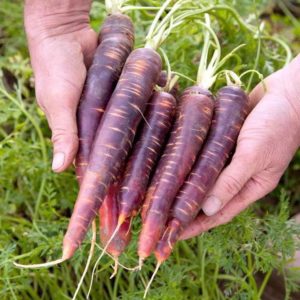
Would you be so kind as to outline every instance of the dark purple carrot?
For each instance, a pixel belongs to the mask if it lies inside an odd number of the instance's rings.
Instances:
[[[92,64],[88,70],[87,77],[80,103],[77,112],[77,116],[79,143],[79,147],[75,164],[77,177],[80,183],[87,167],[94,137],[102,115],[116,85],[126,60],[132,50],[134,43],[134,30],[133,25],[129,17],[119,13],[107,16],[100,30],[99,41],[99,45],[96,50]]]
[[[67,232],[64,238],[63,257],[68,258],[72,256],[74,252],[79,246],[84,238],[90,223],[97,213],[106,195],[109,186],[116,178],[132,144],[139,122],[140,122],[148,100],[158,79],[161,69],[161,57],[152,49],[142,48],[134,51],[130,54],[125,65],[118,83],[103,116],[94,140],[93,148],[89,159],[89,163],[81,184],[79,193],[69,225]]]
[[[98,127],[93,146],[89,159],[89,163],[81,184],[79,193],[63,244],[63,258],[66,259],[70,258],[81,243],[91,222],[97,213],[105,197],[110,184],[115,181],[118,175],[130,149],[138,126],[141,120],[148,101],[159,78],[162,63],[160,56],[156,51],[169,34],[172,21],[172,15],[182,4],[182,0],[177,1],[167,15],[157,24],[167,6],[171,3],[172,0],[166,0],[157,14],[146,38],[145,48],[141,48],[134,51],[130,54],[124,67],[117,85],[112,95],[105,112]]]
[[[167,259],[171,252],[174,244],[178,239],[180,234],[184,228],[190,224],[198,214],[207,193],[213,185],[223,168],[235,146],[239,132],[249,111],[249,104],[248,97],[240,87],[236,86],[227,86],[220,89],[218,93],[215,107],[215,111],[210,132],[202,152],[187,180],[177,196],[171,212],[171,219],[165,232],[156,249],[155,254],[158,261],[160,263]]]
[[[109,189],[104,201],[99,210],[99,218],[100,240],[103,247],[104,247],[109,243],[108,248],[107,246],[106,251],[112,256],[115,261],[115,265],[114,272],[112,276],[116,274],[118,263],[118,258],[123,252],[130,241],[131,237],[131,233],[130,228],[131,223],[129,218],[126,219],[119,228],[112,241],[111,238],[116,229],[118,224],[119,214],[119,207],[118,203],[117,196],[119,189],[119,184],[112,184]]]
[[[186,177],[189,173],[197,157],[207,133],[210,125],[213,111],[213,98],[210,92],[197,86],[193,86],[185,90],[182,95],[179,109],[177,115],[176,121],[172,130],[171,136],[165,151],[159,163],[153,183],[150,187],[151,198],[147,212],[139,239],[138,250],[138,254],[141,260],[149,256],[155,248],[156,244],[161,237],[167,220],[169,210],[178,192]]]
[[[154,92],[153,96],[148,104],[145,116],[146,122],[144,122],[139,133],[139,137],[134,146],[134,150],[129,159],[123,178],[118,196],[120,210],[119,223],[122,223],[126,219],[132,217],[139,209],[144,198],[148,185],[149,179],[164,144],[164,141],[171,128],[176,110],[176,100],[170,93],[164,92]]]

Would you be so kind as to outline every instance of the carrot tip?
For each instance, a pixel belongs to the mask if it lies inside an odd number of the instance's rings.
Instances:
[[[126,215],[122,213],[119,215],[118,222],[118,226],[120,226],[124,223],[126,219]]]
[[[113,272],[111,276],[110,275],[110,279],[114,278],[116,275],[118,271],[118,265],[119,265],[118,261],[118,257],[114,257],[114,261]]]
[[[139,259],[139,263],[137,267],[138,270],[141,271],[143,265],[144,259],[145,258],[141,257]]]
[[[73,255],[76,249],[76,247],[68,245],[63,247],[63,251],[62,260],[66,260],[70,259]]]

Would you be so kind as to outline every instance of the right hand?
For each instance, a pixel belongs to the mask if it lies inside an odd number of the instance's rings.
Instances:
[[[52,166],[53,171],[58,172],[64,171],[73,161],[77,151],[78,145],[78,141],[76,119],[76,111],[82,91],[86,76],[87,68],[90,64],[95,50],[97,46],[97,33],[89,26],[89,13],[91,2],[86,0],[68,1],[52,0],[48,1],[42,0],[27,0],[25,3],[25,9],[24,13],[25,21],[25,27],[30,51],[31,61],[35,76],[35,86],[37,102],[46,115],[50,127],[52,131],[52,139],[54,151]]]
[[[288,166],[300,145],[300,103],[299,90],[300,68],[300,54],[289,65],[266,78],[265,83],[267,88],[266,92],[261,84],[250,93],[251,106],[255,106],[247,118],[240,132],[236,149],[231,162],[222,172],[210,192],[202,207],[204,214],[200,214],[190,226],[182,234],[181,239],[186,239],[200,234],[210,229],[229,222],[243,210],[272,191],[278,184],[281,177]]]

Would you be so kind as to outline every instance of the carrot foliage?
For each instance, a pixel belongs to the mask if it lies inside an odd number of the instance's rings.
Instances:
[[[36,270],[21,270],[14,267],[12,262],[17,259],[23,263],[39,263],[55,259],[60,256],[62,233],[66,227],[77,191],[77,184],[73,171],[58,175],[49,172],[51,153],[50,133],[44,116],[34,102],[33,80],[24,37],[22,33],[22,1],[2,0],[0,6],[0,214],[0,299],[67,299],[72,297],[83,271],[90,247],[91,232],[72,260],[56,268]],[[236,218],[233,222],[189,241],[178,243],[172,256],[161,268],[149,294],[149,299],[197,299],[201,296],[205,299],[258,299],[263,290],[264,285],[256,279],[258,273],[262,272],[262,278],[267,282],[272,271],[276,268],[284,275],[286,299],[291,299],[291,290],[300,290],[294,279],[298,277],[283,271],[284,266],[298,245],[293,238],[300,230],[289,218],[299,207],[299,184],[300,154],[298,153],[277,190],[266,201],[262,201]],[[261,22],[258,18],[261,12],[269,13],[273,7],[266,7],[266,1],[231,1],[227,0],[217,1],[200,1],[210,15],[212,24],[220,40],[224,57],[242,43],[247,45],[235,52],[221,68],[240,74],[249,69],[256,69],[265,76],[285,65],[290,50],[287,44],[293,47],[294,53],[299,52],[300,25],[289,15],[271,14],[265,22],[263,32],[257,34]],[[147,281],[153,270],[155,262],[153,257],[146,262],[141,273],[133,273],[120,269],[115,278],[110,280],[112,259],[105,256],[95,274],[94,286],[91,292],[91,299],[141,299]],[[202,25],[192,21],[177,27],[164,44],[163,48],[167,55],[173,70],[185,76],[179,80],[182,87],[193,84],[189,79],[196,77],[203,35]],[[136,8],[147,5],[154,8],[163,5],[161,0],[129,0],[123,7],[136,6],[134,10],[127,10],[136,25],[136,46],[144,45],[147,31],[156,11]],[[133,225],[133,242],[119,261],[131,267],[136,263],[136,239],[140,225],[138,218]],[[91,14],[93,26],[97,29],[105,14],[104,1],[94,1]],[[78,299],[84,299],[91,279],[91,269],[85,279]],[[242,80],[252,88],[259,80],[257,76],[247,73]],[[220,75],[214,91],[226,83],[226,77]],[[101,251],[98,239],[92,265]],[[241,20],[249,26],[251,31],[241,24]],[[284,31],[272,32],[275,22],[277,30]],[[237,8],[240,19],[234,13]],[[201,21],[205,22],[202,14]]]

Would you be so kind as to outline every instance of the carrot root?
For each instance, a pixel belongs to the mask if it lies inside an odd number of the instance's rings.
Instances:
[[[153,281],[161,265],[161,264],[159,261],[156,266],[155,270],[152,275],[149,282],[148,283],[145,290],[143,298],[145,299],[147,295]]]
[[[96,235],[97,231],[96,228],[96,224],[95,219],[92,223],[92,236],[91,245],[87,262],[83,273],[78,284],[75,292],[72,298],[72,300],[75,300],[77,296],[82,284],[88,270],[91,262],[92,257],[93,257],[96,240]]]
[[[13,262],[14,265],[19,268],[26,269],[33,269],[46,268],[50,267],[55,266],[67,260],[63,258],[61,258],[56,260],[44,263],[38,264],[28,264],[30,265],[20,264],[16,262]]]
[[[119,267],[118,261],[118,257],[115,257],[114,260],[113,272],[110,277],[110,279],[114,278],[116,275],[118,271],[118,265]]]

